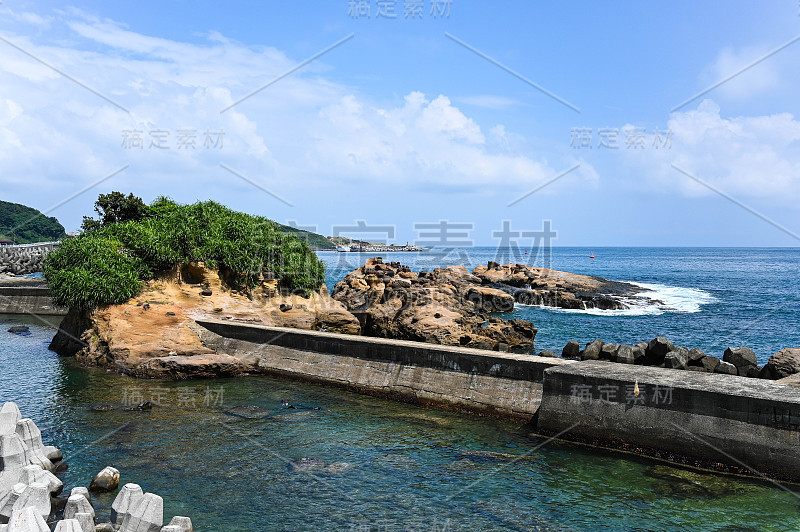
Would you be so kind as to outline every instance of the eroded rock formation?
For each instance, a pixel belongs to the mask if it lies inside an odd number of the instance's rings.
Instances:
[[[83,364],[108,367],[117,371],[139,377],[180,379],[198,377],[232,376],[246,372],[249,368],[236,358],[205,347],[192,327],[196,319],[226,319],[273,326],[292,327],[359,335],[361,329],[358,320],[339,302],[329,297],[325,291],[305,297],[279,294],[277,281],[269,280],[248,293],[233,290],[215,270],[208,269],[199,263],[174,270],[147,284],[139,296],[123,304],[97,309],[90,313],[71,311],[65,318],[49,348],[63,355],[75,355]]]
[[[483,285],[481,279],[467,271],[464,266],[452,266],[417,273],[399,263],[382,264],[382,258],[371,258],[365,265],[353,271],[335,286],[332,296],[346,305],[347,309],[359,318],[365,335],[488,349],[530,350],[537,332],[532,322],[517,319],[507,320],[488,316],[488,312],[504,312],[513,310],[514,298],[504,291]]]

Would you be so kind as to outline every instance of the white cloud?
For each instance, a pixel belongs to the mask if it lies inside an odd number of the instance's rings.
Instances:
[[[723,97],[738,101],[745,100],[773,91],[781,86],[779,71],[781,57],[777,55],[763,59],[771,50],[765,46],[754,46],[737,49],[729,47],[722,49],[714,62],[706,72],[703,81],[710,85],[726,79],[744,69],[744,71],[722,84],[716,89]],[[791,51],[782,51],[782,53],[791,53]]]
[[[743,116],[726,118],[721,115],[719,106],[713,100],[704,100],[695,110],[672,113],[667,127],[673,134],[672,149],[653,149],[651,139],[644,150],[624,150],[627,159],[636,173],[671,189],[677,189],[691,196],[715,194],[711,190],[676,171],[669,165],[674,164],[724,192],[740,198],[765,198],[782,203],[795,203],[800,197],[800,122],[791,114],[785,113],[763,116]]]
[[[342,180],[395,184],[420,188],[431,186],[487,188],[536,186],[557,173],[541,155],[532,155],[523,141],[497,124],[486,133],[444,94],[431,98],[413,91],[402,100],[381,105],[320,75],[324,65],[314,63],[223,113],[219,111],[291,68],[296,62],[272,46],[249,47],[213,32],[200,44],[177,42],[136,33],[113,23],[72,10],[50,23],[65,25],[71,46],[53,46],[39,39],[8,35],[12,42],[130,110],[130,115],[9,46],[0,42],[0,184],[29,183],[40,185],[49,205],[127,163],[131,168],[108,184],[149,197],[191,187],[199,196],[211,189],[237,195],[249,186],[219,169],[220,161],[286,197],[293,190],[307,191],[325,186],[332,190]],[[122,147],[125,132],[168,130],[170,150],[151,149],[148,139],[141,150]],[[204,131],[224,131],[224,147],[220,150],[203,148]],[[196,130],[197,149],[176,149],[179,130]],[[226,190],[222,183],[236,183],[237,190]],[[586,168],[588,179],[596,178],[592,168]]]

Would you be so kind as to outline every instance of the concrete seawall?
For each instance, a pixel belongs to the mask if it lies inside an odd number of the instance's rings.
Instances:
[[[725,464],[742,473],[759,473],[778,478],[800,481],[800,387],[788,386],[772,381],[726,375],[677,371],[655,367],[634,366],[587,360],[578,364],[546,370],[537,428],[540,433],[554,434],[567,430],[564,438],[616,446],[632,445],[645,448],[657,455],[673,454],[694,459],[710,466]]]
[[[199,319],[197,330],[206,345],[234,356],[261,372],[331,384],[356,391],[422,404],[443,405],[469,411],[535,421],[538,433],[567,439],[618,448],[720,470],[761,475],[800,482],[800,388],[768,380],[593,361],[582,362],[419,343]]]
[[[0,287],[0,314],[28,314],[51,315],[57,316],[66,314],[66,310],[55,306],[51,299],[49,289],[44,287]]]
[[[439,404],[467,411],[530,420],[538,409],[541,398],[543,373],[548,367],[568,365],[574,362],[564,360],[404,341],[344,335],[313,331],[241,324],[224,321],[198,320],[202,340],[207,346],[236,357],[262,372],[327,383],[362,392],[420,404]]]

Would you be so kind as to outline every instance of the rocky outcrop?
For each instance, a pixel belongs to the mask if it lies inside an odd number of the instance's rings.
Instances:
[[[510,264],[500,265],[495,262],[490,262],[485,266],[478,266],[472,272],[482,284],[505,292],[512,296],[517,303],[529,305],[540,305],[571,309],[592,309],[617,310],[629,308],[628,301],[636,298],[647,299],[646,294],[647,290],[632,284],[612,281],[598,277],[582,275],[544,268],[539,268],[518,264]]]
[[[499,350],[531,350],[537,330],[531,322],[516,319],[506,320],[489,316],[488,312],[504,312],[513,310],[515,300],[505,291],[482,285],[481,279],[467,271],[463,266],[451,266],[430,271],[414,272],[408,267],[396,262],[384,264],[381,258],[372,258],[335,285],[332,296],[346,306],[348,310],[358,317],[365,335],[388,338],[420,341],[444,345],[452,345]]]
[[[86,365],[106,367],[135,377],[179,379],[236,376],[248,371],[248,365],[229,355],[204,346],[194,328],[196,319],[218,319],[359,335],[361,328],[358,319],[341,303],[328,296],[324,289],[307,297],[280,293],[278,281],[266,280],[254,290],[245,292],[232,289],[218,271],[206,268],[201,264],[191,264],[173,270],[146,284],[139,296],[123,304],[97,309],[91,312],[69,311],[49,348],[66,356],[75,355],[80,362]]]

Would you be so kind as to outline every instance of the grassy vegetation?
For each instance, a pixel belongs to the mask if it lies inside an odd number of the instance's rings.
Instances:
[[[180,206],[166,198],[160,198],[131,219],[123,217],[124,221],[105,221],[100,209],[101,221],[84,225],[88,229],[77,238],[68,240],[48,256],[44,266],[44,274],[56,303],[62,306],[84,310],[125,301],[139,293],[142,281],[153,278],[157,273],[188,262],[205,262],[208,267],[219,268],[225,279],[236,288],[245,289],[255,287],[264,272],[271,271],[280,281],[282,286],[292,290],[306,292],[318,289],[324,281],[324,267],[306,243],[295,236],[281,232],[276,224],[267,218],[236,212],[212,201]]]
[[[55,217],[47,217],[38,210],[23,205],[0,200],[0,239],[8,239],[20,244],[60,240],[66,236],[64,228]]]

